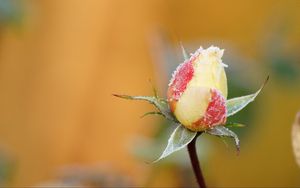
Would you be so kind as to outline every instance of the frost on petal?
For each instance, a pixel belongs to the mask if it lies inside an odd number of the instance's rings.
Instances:
[[[210,128],[217,125],[222,125],[226,123],[226,100],[219,91],[215,89],[211,89],[211,97],[205,114],[204,117],[193,123],[193,126],[195,130],[201,129],[205,129]]]
[[[228,65],[222,62],[222,58],[224,53],[224,49],[220,49],[220,48],[213,46],[208,47],[210,48],[204,49],[201,47],[193,54],[191,54],[191,60],[194,61],[199,61],[199,63],[208,63],[212,62],[211,59],[215,59],[213,61],[217,60],[216,61],[220,64],[220,66],[224,67],[228,67]]]
[[[191,61],[186,61],[186,62],[179,65],[173,74],[169,85],[168,94],[168,99],[171,100],[178,100],[179,98],[185,90],[187,86],[187,85],[192,78],[194,74],[194,69]]]
[[[213,46],[211,46],[205,50],[202,51],[203,56],[214,56],[220,59],[222,58],[224,51],[224,49],[221,50],[220,48]]]
[[[194,70],[194,74],[193,79],[189,82],[188,86],[201,87],[215,88],[219,90],[226,99],[227,97],[227,83],[226,74],[224,68],[224,66],[220,63],[222,63],[222,59],[221,58],[223,54],[223,51],[216,47],[209,47],[211,48],[198,50],[193,54],[192,59]]]
[[[197,131],[203,128],[208,128],[217,124],[225,123],[226,117],[225,101],[227,97],[227,80],[224,68],[225,65],[222,62],[222,58],[224,51],[217,47],[212,46],[206,49],[201,47],[192,54],[189,60],[178,66],[178,67],[174,73],[170,82],[167,95],[170,108],[180,123],[193,130],[193,127]],[[206,113],[211,95],[213,95],[210,109]],[[211,88],[219,92],[211,92]],[[215,95],[218,99],[214,99]],[[219,108],[221,105],[223,109]],[[199,127],[195,127],[196,124]]]
[[[193,60],[197,58],[202,52],[203,51],[205,50],[202,48],[202,46],[200,46],[200,48],[195,51],[195,52],[190,54],[191,56],[190,60]]]

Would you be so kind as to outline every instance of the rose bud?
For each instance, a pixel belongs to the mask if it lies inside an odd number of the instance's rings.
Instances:
[[[201,46],[195,53],[191,55],[190,59],[179,65],[173,74],[169,86],[167,95],[170,108],[173,113],[179,122],[187,128],[193,131],[202,131],[217,125],[224,125],[226,122],[226,109],[227,87],[227,81],[224,67],[228,66],[222,62],[222,58],[224,50],[221,50],[217,47],[212,46],[204,50]]]

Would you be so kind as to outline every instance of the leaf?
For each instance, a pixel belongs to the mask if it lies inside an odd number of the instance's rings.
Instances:
[[[180,44],[181,48],[183,57],[184,57],[184,61],[189,60],[189,58],[188,54],[187,54],[185,49],[182,44],[181,42]]]
[[[296,161],[299,167],[300,167],[300,112],[298,112],[295,119],[294,123],[292,127],[292,143],[294,155],[296,159]]]
[[[239,139],[237,135],[234,132],[223,126],[216,126],[212,128],[205,131],[207,133],[211,135],[222,137],[229,137],[234,139],[237,151],[239,154],[240,148]]]
[[[180,124],[178,126],[173,132],[168,140],[168,143],[165,149],[160,157],[156,160],[153,163],[157,162],[162,159],[179,150],[183,148],[191,142],[197,134],[197,132],[190,131]]]
[[[228,122],[223,126],[228,127],[236,127],[239,128],[247,126],[246,125],[238,123]]]
[[[113,94],[113,96],[114,96],[125,99],[132,100],[141,100],[146,101],[154,105],[165,118],[174,122],[178,123],[177,119],[175,118],[169,108],[168,104],[166,100],[155,97],[147,96],[133,96],[125,95]]]
[[[230,99],[226,101],[227,111],[227,117],[231,116],[235,114],[239,111],[243,109],[245,107],[256,98],[261,91],[263,89],[269,78],[269,76],[268,76],[264,83],[261,87],[256,93],[245,96],[234,98]]]
[[[164,115],[160,112],[152,111],[154,112],[148,112],[142,115],[141,118],[142,118],[149,115],[162,115],[162,116]]]

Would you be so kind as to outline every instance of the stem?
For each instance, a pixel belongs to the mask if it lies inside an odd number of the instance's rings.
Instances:
[[[188,145],[188,150],[190,159],[193,169],[194,173],[196,177],[199,188],[206,188],[206,187],[202,172],[201,171],[200,164],[197,156],[196,147],[196,141],[198,136],[202,134],[202,132],[199,132],[195,137]]]

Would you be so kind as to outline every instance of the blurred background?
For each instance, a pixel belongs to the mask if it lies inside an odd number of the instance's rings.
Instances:
[[[291,145],[291,127],[296,113],[300,108],[300,1],[261,0],[238,1],[162,0],[0,0],[0,186],[80,185],[105,187],[125,186],[168,187],[184,187],[196,185],[186,151],[181,151],[156,164],[147,164],[158,157],[174,127],[158,116],[139,118],[144,113],[154,109],[147,103],[121,100],[113,97],[112,93],[135,95],[153,95],[149,78],[163,98],[172,72],[183,59],[180,49],[180,41],[190,54],[200,46],[207,47],[214,45],[225,49],[224,62],[230,66],[226,69],[229,85],[229,98],[252,93],[257,90],[265,78],[270,75],[269,82],[257,100],[239,114],[229,120],[248,125],[243,128],[233,129],[241,138],[241,153],[237,157],[231,140],[223,140],[205,135],[198,140],[198,150],[205,178],[208,186],[217,187],[300,187],[300,169],[296,164]]]

